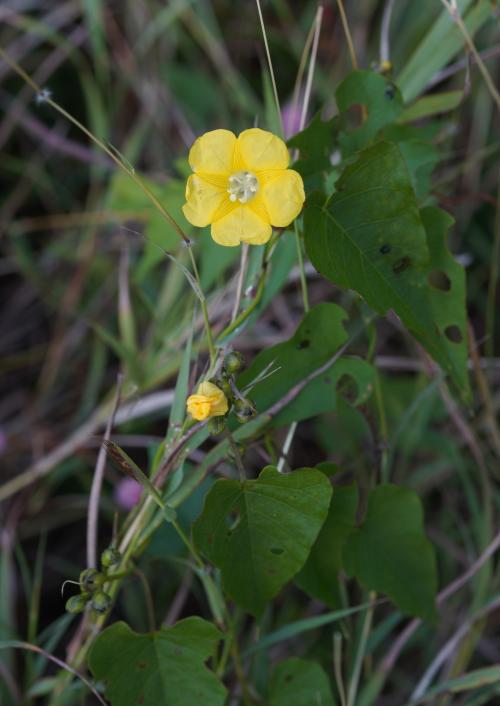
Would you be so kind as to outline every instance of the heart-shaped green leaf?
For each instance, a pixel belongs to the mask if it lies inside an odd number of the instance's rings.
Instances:
[[[354,484],[349,486],[337,486],[334,490],[327,518],[308,557],[306,564],[295,578],[295,582],[310,595],[320,600],[331,607],[336,608],[341,604],[339,590],[338,575],[343,566],[342,557],[342,549],[349,536],[355,527],[356,513],[358,502],[358,487]]]
[[[436,563],[433,547],[424,535],[422,506],[419,498],[413,490],[390,484],[378,486],[370,493],[366,515],[360,527],[351,533],[343,549],[344,567],[349,574],[356,577],[366,588],[387,594],[403,612],[430,620],[435,619],[435,596],[437,584]]]
[[[114,706],[197,706],[224,706],[226,690],[219,680],[204,664],[209,657],[213,656],[222,634],[214,625],[197,617],[189,617],[170,628],[147,634],[136,634],[123,622],[115,623],[102,632],[96,640],[90,652],[89,665],[94,677],[104,683],[106,696]]]
[[[241,482],[234,480],[218,480],[208,492],[202,514],[193,526],[193,535],[197,548],[221,570],[224,589],[236,603],[254,615],[260,615],[266,604],[302,567],[326,517],[332,491],[330,483],[324,474],[314,469],[299,469],[290,474],[282,474],[272,467],[266,467],[257,480]]]

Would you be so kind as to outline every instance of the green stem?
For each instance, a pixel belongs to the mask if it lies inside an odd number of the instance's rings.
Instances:
[[[357,651],[356,654],[347,696],[347,706],[354,706],[356,702],[357,693],[361,671],[362,663],[371,626],[373,615],[376,595],[373,591],[370,594],[371,605],[366,611]]]
[[[264,251],[263,262],[256,293],[250,305],[233,320],[219,335],[217,341],[222,342],[228,336],[240,327],[252,313],[260,303],[264,290],[266,280],[267,270],[273,248],[280,234],[275,233],[266,246]]]
[[[294,224],[294,229],[297,251],[301,286],[304,311],[306,314],[309,310],[309,299],[308,295],[307,282],[305,272],[301,241],[297,223],[296,220]]]
[[[216,359],[216,350],[214,344],[205,297],[202,295],[200,298],[200,302],[205,328],[210,359],[210,369],[214,366]],[[201,293],[201,284],[199,274],[194,255],[190,246],[189,245],[188,249],[193,269],[193,273]]]

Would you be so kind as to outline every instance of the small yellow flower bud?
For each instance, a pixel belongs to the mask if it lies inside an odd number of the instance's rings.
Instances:
[[[222,416],[226,414],[228,410],[228,402],[226,396],[223,391],[211,382],[206,381],[199,384],[196,394],[191,395],[187,400],[187,411],[196,421],[202,421],[211,417]]]

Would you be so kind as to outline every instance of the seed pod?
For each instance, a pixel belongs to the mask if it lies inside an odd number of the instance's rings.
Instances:
[[[245,366],[245,361],[244,357],[240,352],[236,351],[232,351],[225,357],[223,365],[223,369],[229,374],[235,374],[241,371]]]
[[[97,590],[93,595],[91,604],[93,610],[101,614],[105,613],[111,606],[112,602],[112,598],[108,594],[101,590]]]
[[[216,436],[222,433],[226,426],[226,416],[217,416],[216,417],[212,417],[209,421],[207,425],[208,430],[210,434]]]
[[[79,614],[84,610],[90,594],[84,593],[80,593],[82,594],[75,595],[69,598],[66,603],[65,606],[66,611],[71,614]]]
[[[121,560],[121,555],[119,551],[114,547],[109,547],[104,550],[101,556],[101,564],[103,568],[109,568],[114,566],[118,564]]]
[[[246,423],[256,415],[256,407],[253,401],[247,398],[237,398],[234,403],[234,409],[236,418],[238,422],[242,423]]]
[[[81,572],[79,581],[82,592],[92,592],[99,588],[104,583],[105,579],[104,575],[95,568],[90,568]]]

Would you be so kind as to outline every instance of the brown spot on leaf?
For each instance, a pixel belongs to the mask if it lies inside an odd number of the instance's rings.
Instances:
[[[394,263],[392,269],[395,274],[399,274],[405,270],[410,266],[411,262],[411,257],[405,256],[398,260]]]

